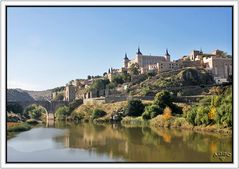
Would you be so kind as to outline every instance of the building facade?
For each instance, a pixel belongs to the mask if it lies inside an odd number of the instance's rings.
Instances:
[[[76,96],[76,87],[73,85],[66,85],[65,92],[65,96],[64,100],[66,101],[70,101],[70,102],[74,100],[75,100]]]
[[[128,59],[127,54],[125,55],[124,60],[123,68],[127,70],[132,64],[136,64],[140,67],[139,68],[141,74],[149,72],[160,72],[167,71],[171,69],[175,69],[180,67],[180,65],[179,63],[175,63],[170,61],[170,55],[167,49],[166,48],[166,52],[164,56],[160,56],[146,55],[142,54],[139,47],[138,50],[134,59],[130,60]]]
[[[124,58],[124,63],[123,67],[125,68],[129,68],[131,65],[135,63],[139,65],[139,68],[147,68],[149,65],[156,64],[163,61],[170,61],[170,56],[168,52],[168,50],[166,50],[166,52],[165,56],[160,56],[146,55],[142,54],[142,51],[141,53],[140,48],[138,48],[138,50],[136,54],[135,59],[131,60],[127,59],[129,58],[127,57]]]
[[[211,72],[214,77],[215,78],[228,79],[232,74],[232,58],[215,57],[210,57],[206,58],[207,57],[203,58],[203,61],[205,68],[206,69]]]
[[[229,80],[230,76],[232,76],[232,57],[229,56],[224,53],[223,51],[217,49],[210,53],[203,53],[202,50],[198,51],[199,50],[194,50],[187,56],[183,56],[180,60],[181,63],[182,61],[183,67],[199,67],[204,68],[210,73],[211,73],[217,83],[226,82]]]

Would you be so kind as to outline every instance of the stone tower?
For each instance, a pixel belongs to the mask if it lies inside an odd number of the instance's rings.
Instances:
[[[128,59],[127,54],[128,53],[125,53],[124,62],[123,68],[124,66],[124,68],[128,68],[128,64],[130,60]]]
[[[138,55],[142,55],[141,50],[140,52],[140,47],[138,45],[138,50],[136,54]]]
[[[70,102],[74,100],[75,100],[76,93],[76,89],[75,86],[68,84],[67,86],[66,84],[65,95],[65,99],[66,101],[70,101]]]
[[[165,57],[166,61],[170,61],[170,54],[168,53],[168,49],[166,49]]]

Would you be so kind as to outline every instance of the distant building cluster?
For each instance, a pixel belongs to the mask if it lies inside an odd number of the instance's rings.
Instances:
[[[65,90],[52,92],[52,99],[56,99],[56,97],[60,94],[64,95],[63,96],[63,100],[66,101],[70,101],[70,102],[77,99],[80,99],[82,94],[84,93],[80,93],[81,89],[87,88],[93,83],[93,79],[75,79],[77,80],[72,80],[68,83],[66,85],[64,89]]]
[[[136,64],[138,65],[140,74],[151,73],[151,72],[160,73],[169,71],[176,70],[188,67],[194,67],[203,68],[207,70],[213,76],[216,83],[227,82],[229,78],[232,74],[232,57],[226,56],[224,52],[220,50],[216,50],[210,53],[205,53],[201,50],[194,50],[188,55],[184,56],[177,60],[171,61],[170,57],[171,57],[167,49],[164,56],[159,56],[145,55],[140,51],[139,47],[134,59],[130,60],[126,53],[123,62],[123,67],[120,69],[111,69],[108,73],[108,77],[111,81],[113,75],[119,74],[123,71],[129,72],[132,65]]]
[[[175,70],[179,70],[183,68],[192,67],[203,68],[209,72],[213,77],[216,83],[228,82],[229,78],[232,77],[232,56],[227,56],[224,52],[220,50],[216,50],[210,53],[205,53],[201,50],[194,50],[188,55],[184,56],[177,60],[171,61],[171,57],[169,53],[168,48],[163,56],[159,56],[147,55],[141,53],[139,46],[135,58],[130,60],[126,53],[123,59],[123,67],[119,69],[110,68],[104,75],[106,77],[111,81],[113,76],[121,74],[124,72],[131,73],[132,66],[136,66],[139,74],[152,73],[159,73],[166,72]],[[52,93],[52,99],[56,98],[58,94],[63,94],[63,100],[68,101],[72,101],[76,99],[83,98],[91,98],[94,96],[104,96],[109,94],[111,90],[93,91],[86,93],[81,93],[83,88],[87,88],[93,83],[94,79],[77,79],[73,80],[66,84],[64,90],[55,92]]]

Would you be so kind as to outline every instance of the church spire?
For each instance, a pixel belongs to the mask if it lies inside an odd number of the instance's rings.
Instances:
[[[168,49],[166,49],[166,54],[164,55],[169,56],[171,55],[168,53]]]
[[[126,52],[125,55],[124,59],[126,59],[124,60],[128,59],[127,54]]]
[[[140,52],[140,47],[138,45],[138,49],[137,53],[138,55],[142,55],[141,50]]]
[[[170,61],[170,55],[168,51],[168,49],[166,49],[165,58],[166,61]]]

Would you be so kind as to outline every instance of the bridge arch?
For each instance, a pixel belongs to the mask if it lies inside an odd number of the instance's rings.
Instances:
[[[38,113],[42,113],[40,114],[38,114],[40,119],[40,116],[41,118],[43,113],[45,115],[43,116],[44,118],[48,117],[49,114],[47,109],[45,109],[47,108],[39,104],[35,103],[31,104],[25,107],[23,111],[25,115],[27,112],[28,116],[34,115],[30,113],[32,112],[31,111],[38,109]],[[36,116],[38,115],[36,114],[35,114]]]
[[[67,101],[15,101],[11,102],[7,102],[7,105],[16,104],[20,105],[23,109],[24,111],[26,107],[33,104],[39,105],[43,107],[47,110],[48,115],[50,114],[54,114],[57,108],[63,105],[67,105],[70,103]]]

